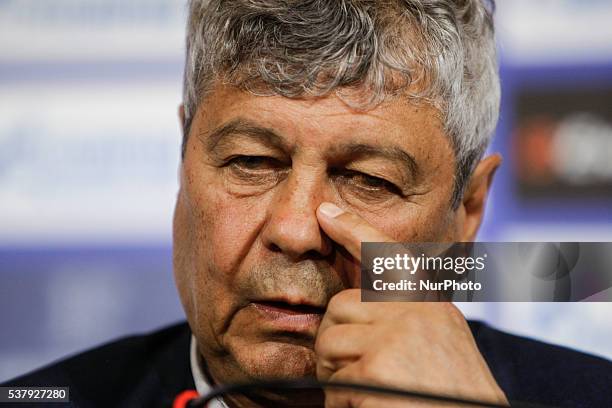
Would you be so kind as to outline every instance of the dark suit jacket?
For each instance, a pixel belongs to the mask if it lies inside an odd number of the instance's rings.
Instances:
[[[36,386],[70,386],[71,407],[170,407],[175,397],[185,389],[195,389],[189,362],[190,329],[185,322],[147,335],[125,338],[77,355],[13,380],[3,385]],[[612,362],[585,354],[497,331],[480,322],[469,322],[479,348],[500,385],[510,399],[563,407],[612,408]]]

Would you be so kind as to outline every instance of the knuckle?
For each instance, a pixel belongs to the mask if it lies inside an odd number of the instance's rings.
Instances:
[[[464,315],[457,306],[450,302],[441,302],[441,306],[444,313],[454,324],[462,326],[466,324]]]
[[[330,345],[333,344],[333,338],[331,333],[330,335],[331,328],[328,329],[318,334],[315,340],[314,350],[317,356],[324,357],[328,355],[330,351],[329,348]]]
[[[332,297],[329,302],[327,307],[327,311],[333,314],[341,309],[346,303],[351,301],[351,300],[355,295],[354,291],[360,291],[357,289],[347,289],[339,292]]]
[[[361,289],[356,288],[352,288],[350,289],[346,289],[341,292],[342,293],[343,293],[342,297],[345,303],[346,302],[360,302],[361,298]]]
[[[331,297],[331,298],[328,303],[326,312],[330,314],[330,315],[334,315],[340,307],[342,301],[340,297],[340,296],[342,292],[340,292]]]
[[[360,379],[367,380],[378,380],[385,368],[385,362],[380,353],[373,353],[363,358],[358,366],[357,371],[359,375]]]

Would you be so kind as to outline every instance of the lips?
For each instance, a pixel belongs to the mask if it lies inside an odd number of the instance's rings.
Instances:
[[[311,305],[306,303],[292,303],[284,301],[274,300],[262,300],[260,301],[252,301],[251,306],[257,312],[256,316],[264,326],[274,331],[298,333],[314,336],[322,319],[325,312],[325,308]]]
[[[298,315],[319,314],[321,315],[325,313],[325,308],[321,307],[314,306],[306,304],[291,304],[287,302],[281,301],[259,301],[257,302],[252,302],[255,306],[262,309],[266,309],[272,312],[282,313],[290,315]]]

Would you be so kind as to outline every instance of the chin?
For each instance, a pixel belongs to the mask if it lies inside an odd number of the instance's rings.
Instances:
[[[314,352],[312,347],[285,342],[275,341],[267,341],[251,345],[247,350],[236,350],[233,354],[246,376],[253,380],[274,379],[289,379],[315,376],[316,370],[316,361]]]

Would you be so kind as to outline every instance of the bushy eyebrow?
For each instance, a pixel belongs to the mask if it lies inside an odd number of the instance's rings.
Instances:
[[[267,145],[286,150],[288,150],[288,145],[285,139],[272,129],[264,127],[243,118],[237,118],[220,126],[207,134],[201,134],[200,138],[205,144],[206,148],[210,151],[214,150],[218,145],[226,140],[231,136],[240,135],[245,135],[255,139]]]
[[[362,143],[349,143],[333,147],[333,154],[340,156],[349,157],[353,160],[364,158],[381,158],[400,163],[404,169],[406,174],[410,179],[415,180],[420,174],[420,168],[417,162],[413,156],[399,147],[391,146],[379,146]]]

